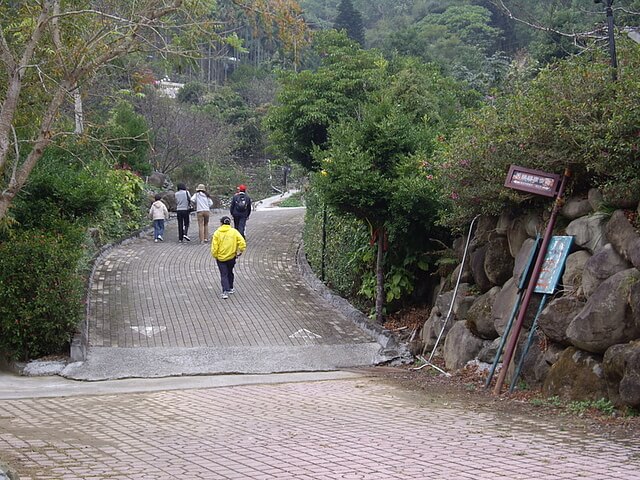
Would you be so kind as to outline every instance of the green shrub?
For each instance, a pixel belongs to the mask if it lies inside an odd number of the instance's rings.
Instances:
[[[49,148],[30,176],[29,183],[16,199],[12,208],[12,214],[19,222],[22,228],[48,228],[53,218],[61,218],[70,221],[92,221],[102,208],[111,203],[112,187],[105,179],[109,174],[110,168],[102,161],[79,161],[77,155],[86,158],[96,154],[89,149],[78,148],[72,155],[68,149],[75,146],[67,145],[64,149],[55,147]]]
[[[140,177],[128,170],[108,170],[102,180],[109,188],[109,195],[105,198],[106,202],[101,209],[97,217],[93,218],[94,225],[98,226],[107,242],[120,239],[139,229],[146,221],[146,215],[144,183]]]
[[[120,167],[132,170],[144,175],[149,175],[152,169],[148,160],[150,144],[149,137],[149,129],[144,117],[136,113],[132,104],[122,99],[110,113],[110,117],[105,131],[101,133],[107,139],[106,143],[109,153]]]
[[[63,233],[63,223],[58,223],[57,228],[46,231],[30,230],[16,232],[11,239],[5,238],[0,241],[0,351],[9,358],[24,360],[54,353],[60,353],[68,344],[83,314],[83,281],[76,268],[82,253],[81,244],[82,232],[68,223]]]
[[[280,202],[277,203],[277,206],[282,207],[299,207],[304,206],[304,203],[301,191],[293,194],[289,197]]]
[[[197,105],[201,102],[206,90],[204,84],[197,82],[189,82],[182,87],[178,92],[176,98],[179,102]]]
[[[503,186],[510,164],[560,174],[568,167],[573,172],[568,194],[585,194],[590,187],[601,187],[605,193],[635,191],[640,187],[640,146],[638,126],[640,122],[640,81],[637,72],[640,67],[640,49],[620,41],[620,68],[618,81],[612,81],[608,57],[598,54],[574,57],[540,73],[537,78],[516,92],[499,97],[479,111],[469,116],[465,127],[458,130],[447,143],[439,160],[436,176],[441,185],[442,197],[449,200],[449,205],[441,215],[441,223],[460,230],[478,213],[496,215],[508,208],[539,208],[549,204],[549,198],[521,193]]]
[[[367,265],[371,263],[375,257],[375,250],[368,244],[369,232],[365,225],[353,218],[338,214],[330,209],[327,209],[325,226],[326,240],[324,255],[324,282],[337,293],[347,298],[355,305],[368,309],[371,305],[364,296],[357,293],[362,289],[363,278]],[[304,192],[306,207],[306,213],[303,237],[307,260],[318,277],[322,277],[322,236],[324,213],[324,206],[312,187]]]

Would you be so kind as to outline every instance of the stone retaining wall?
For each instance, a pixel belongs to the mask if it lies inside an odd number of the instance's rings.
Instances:
[[[555,294],[549,298],[539,317],[533,346],[528,352],[520,378],[529,385],[541,387],[548,396],[557,395],[568,400],[597,400],[604,397],[619,406],[640,407],[640,237],[639,232],[640,197],[607,204],[608,212],[598,191],[593,188],[587,198],[570,198],[560,211],[554,235],[573,235],[573,246]],[[492,362],[520,292],[518,286],[537,233],[543,234],[548,212],[505,212],[498,218],[480,218],[474,231],[461,278],[464,283],[459,286],[452,312],[444,329],[446,337],[437,345],[449,370],[458,369],[470,361]],[[421,333],[426,351],[433,348],[452,301],[453,286],[440,293]],[[535,293],[525,317],[525,330],[521,333],[513,362],[519,359],[542,296]],[[449,279],[442,279],[442,285],[451,286],[458,276],[460,264]],[[461,262],[466,238],[455,242]]]

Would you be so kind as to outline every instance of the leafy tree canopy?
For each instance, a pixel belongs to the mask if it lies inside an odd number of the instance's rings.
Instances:
[[[599,52],[573,57],[541,72],[536,79],[514,92],[500,96],[492,103],[469,116],[465,126],[457,131],[442,153],[438,174],[445,196],[449,196],[450,204],[443,216],[443,222],[452,228],[461,227],[476,213],[497,214],[506,207],[530,207],[545,200],[539,197],[523,195],[502,186],[510,164],[561,174],[567,166],[573,173],[573,191],[577,194],[584,193],[589,186],[601,186],[606,193],[640,190],[640,81],[636,73],[640,67],[640,48],[629,41],[620,41],[620,69],[618,82],[612,82],[608,56]]]
[[[333,208],[354,215],[372,225],[386,228],[392,235],[403,236],[408,231],[412,232],[411,239],[404,239],[410,244],[415,237],[420,242],[432,228],[438,201],[434,186],[430,158],[445,134],[460,118],[465,108],[473,105],[477,98],[451,79],[441,75],[436,67],[422,64],[412,59],[398,59],[379,71],[384,80],[378,90],[370,95],[362,105],[357,116],[346,117],[335,123],[329,130],[329,148],[325,151],[316,151],[316,158],[321,160],[323,169],[318,176],[318,183],[325,199]]]
[[[341,0],[341,1],[338,7],[338,14],[334,23],[334,28],[339,31],[341,30],[345,30],[348,37],[362,45],[364,45],[365,37],[364,32],[364,28],[361,15],[353,6],[351,0]]]
[[[315,71],[283,72],[280,78],[282,86],[277,98],[277,104],[271,108],[265,123],[270,130],[270,137],[275,151],[310,170],[318,169],[318,165],[312,154],[315,148],[325,148],[327,144],[329,126],[343,117],[356,116],[359,107],[369,93],[379,88],[381,80],[380,70],[385,68],[386,62],[378,51],[362,50],[358,44],[347,38],[345,34],[329,31],[317,35],[314,47],[321,60],[321,66]]]

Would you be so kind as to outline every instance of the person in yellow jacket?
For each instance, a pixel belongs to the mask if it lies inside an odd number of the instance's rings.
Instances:
[[[231,219],[227,216],[223,216],[220,220],[221,225],[213,234],[211,245],[211,255],[216,261],[221,275],[222,295],[222,299],[227,299],[229,295],[234,293],[234,275],[233,271],[237,258],[246,250],[246,243],[244,238],[239,231],[231,226]]]

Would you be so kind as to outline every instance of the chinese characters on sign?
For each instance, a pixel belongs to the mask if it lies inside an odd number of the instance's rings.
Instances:
[[[572,236],[553,236],[550,241],[538,279],[535,289],[536,293],[552,294],[555,290],[569,252],[573,238]]]
[[[551,197],[555,196],[560,180],[560,175],[546,173],[544,172],[511,165],[506,179],[505,186],[514,189]]]

